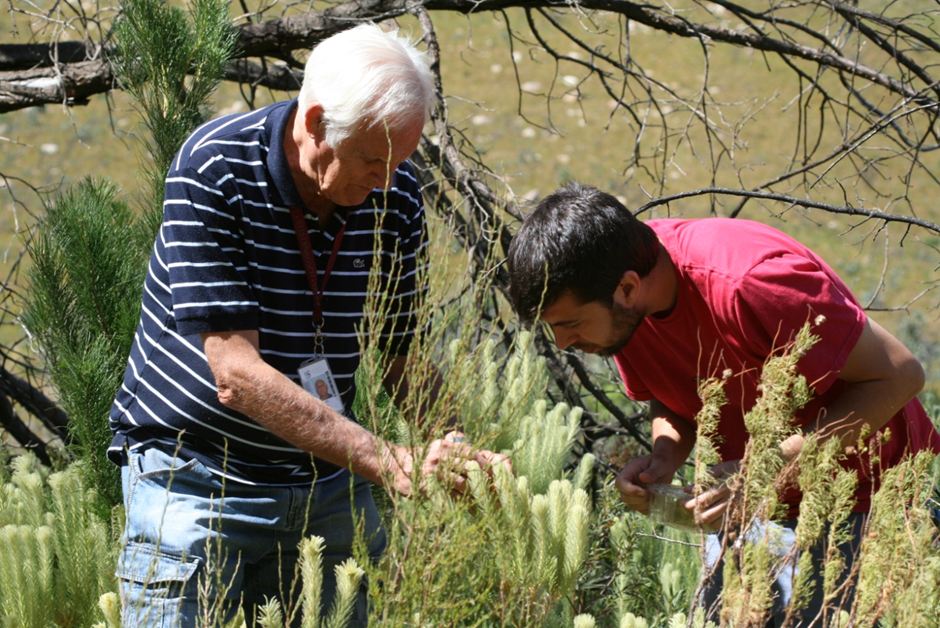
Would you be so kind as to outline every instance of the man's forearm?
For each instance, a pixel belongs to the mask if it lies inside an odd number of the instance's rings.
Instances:
[[[677,471],[687,459],[695,445],[697,435],[694,427],[656,399],[650,402],[650,414],[652,421],[653,454],[668,461]]]
[[[225,406],[248,416],[280,438],[317,457],[350,470],[371,481],[385,485],[391,482],[396,490],[409,491],[411,464],[410,451],[383,441],[372,433],[339,414],[262,360],[256,350],[253,333],[233,332],[204,338],[208,358],[216,380],[220,402]]]

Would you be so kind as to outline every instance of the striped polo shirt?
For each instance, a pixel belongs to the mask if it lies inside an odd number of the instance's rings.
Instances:
[[[290,173],[282,142],[296,99],[243,114],[229,115],[206,123],[186,139],[167,176],[163,220],[153,249],[143,291],[142,311],[123,382],[110,412],[113,437],[108,456],[120,465],[124,450],[156,446],[185,460],[196,458],[216,473],[239,482],[266,485],[301,485],[338,475],[338,467],[312,457],[272,434],[253,420],[220,404],[199,333],[257,329],[262,359],[299,384],[298,367],[314,355],[313,302],[289,208],[304,207]],[[322,303],[324,350],[347,410],[355,397],[354,375],[360,356],[357,327],[362,326],[371,270],[376,267],[390,306],[381,328],[364,332],[381,335],[401,355],[413,335],[415,297],[427,242],[422,198],[412,167],[407,162],[398,168],[388,191],[376,189],[360,207],[338,208],[322,232],[312,214],[307,214],[307,225],[321,286],[337,233],[346,227]]]

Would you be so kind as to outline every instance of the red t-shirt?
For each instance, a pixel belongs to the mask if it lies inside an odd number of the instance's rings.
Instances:
[[[646,317],[624,349],[615,358],[629,397],[643,402],[655,398],[694,425],[694,418],[702,405],[697,392],[700,378],[719,377],[729,368],[734,375],[724,383],[728,402],[721,410],[719,450],[723,460],[741,459],[748,437],[742,417],[756,403],[756,388],[765,359],[793,339],[801,327],[821,314],[826,321],[812,330],[819,340],[799,362],[798,368],[814,389],[814,398],[797,415],[802,424],[812,420],[845,389],[846,384],[837,378],[863,330],[867,316],[844,283],[822,259],[792,238],[766,225],[745,220],[712,218],[697,220],[654,220],[646,223],[653,228],[668,251],[677,272],[678,292],[675,309],[665,318]],[[881,429],[890,429],[891,438],[880,450],[882,467],[894,466],[905,454],[926,449],[940,453],[940,438],[917,398],[913,400]],[[856,512],[868,512],[872,487],[867,458],[856,457],[847,465],[859,472]],[[786,496],[795,517],[799,496],[795,493]]]

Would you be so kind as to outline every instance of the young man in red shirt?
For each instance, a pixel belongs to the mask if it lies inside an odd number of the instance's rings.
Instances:
[[[839,276],[815,253],[779,231],[757,222],[718,218],[640,222],[612,196],[574,182],[543,199],[523,223],[512,244],[508,258],[513,306],[524,321],[541,320],[552,328],[557,346],[615,358],[629,398],[649,402],[653,444],[651,453],[628,462],[615,481],[624,502],[635,511],[648,512],[649,496],[643,485],[669,481],[691,453],[696,439],[695,417],[702,404],[698,394],[699,380],[725,375],[726,404],[721,410],[717,441],[724,471],[735,470],[748,438],[743,417],[755,403],[762,366],[769,356],[789,343],[807,321],[823,321],[812,330],[820,339],[799,362],[798,369],[813,388],[814,398],[795,416],[803,431],[779,444],[781,455],[790,460],[799,453],[806,433],[839,439],[848,453],[862,436],[890,429],[891,438],[879,448],[881,469],[891,467],[907,455],[923,450],[940,451],[940,438],[916,396],[924,384],[924,370],[910,351],[866,314]],[[845,464],[857,472],[859,481],[852,523],[858,531],[871,502],[872,480],[868,456],[849,453]],[[699,497],[705,508],[700,524],[717,529],[728,504],[729,490],[724,485]],[[779,580],[774,614],[781,617],[789,600],[791,582]],[[803,611],[804,627],[819,616],[821,598]],[[787,495],[791,520],[798,516],[799,494]],[[710,559],[718,560],[713,538]],[[783,523],[792,530],[795,520]]]

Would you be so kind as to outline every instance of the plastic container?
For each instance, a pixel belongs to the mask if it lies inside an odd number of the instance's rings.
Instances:
[[[694,497],[681,487],[668,484],[649,484],[644,486],[650,496],[650,504],[649,517],[658,523],[666,525],[687,532],[697,532],[699,529],[695,522],[693,511],[685,508],[685,504]]]

